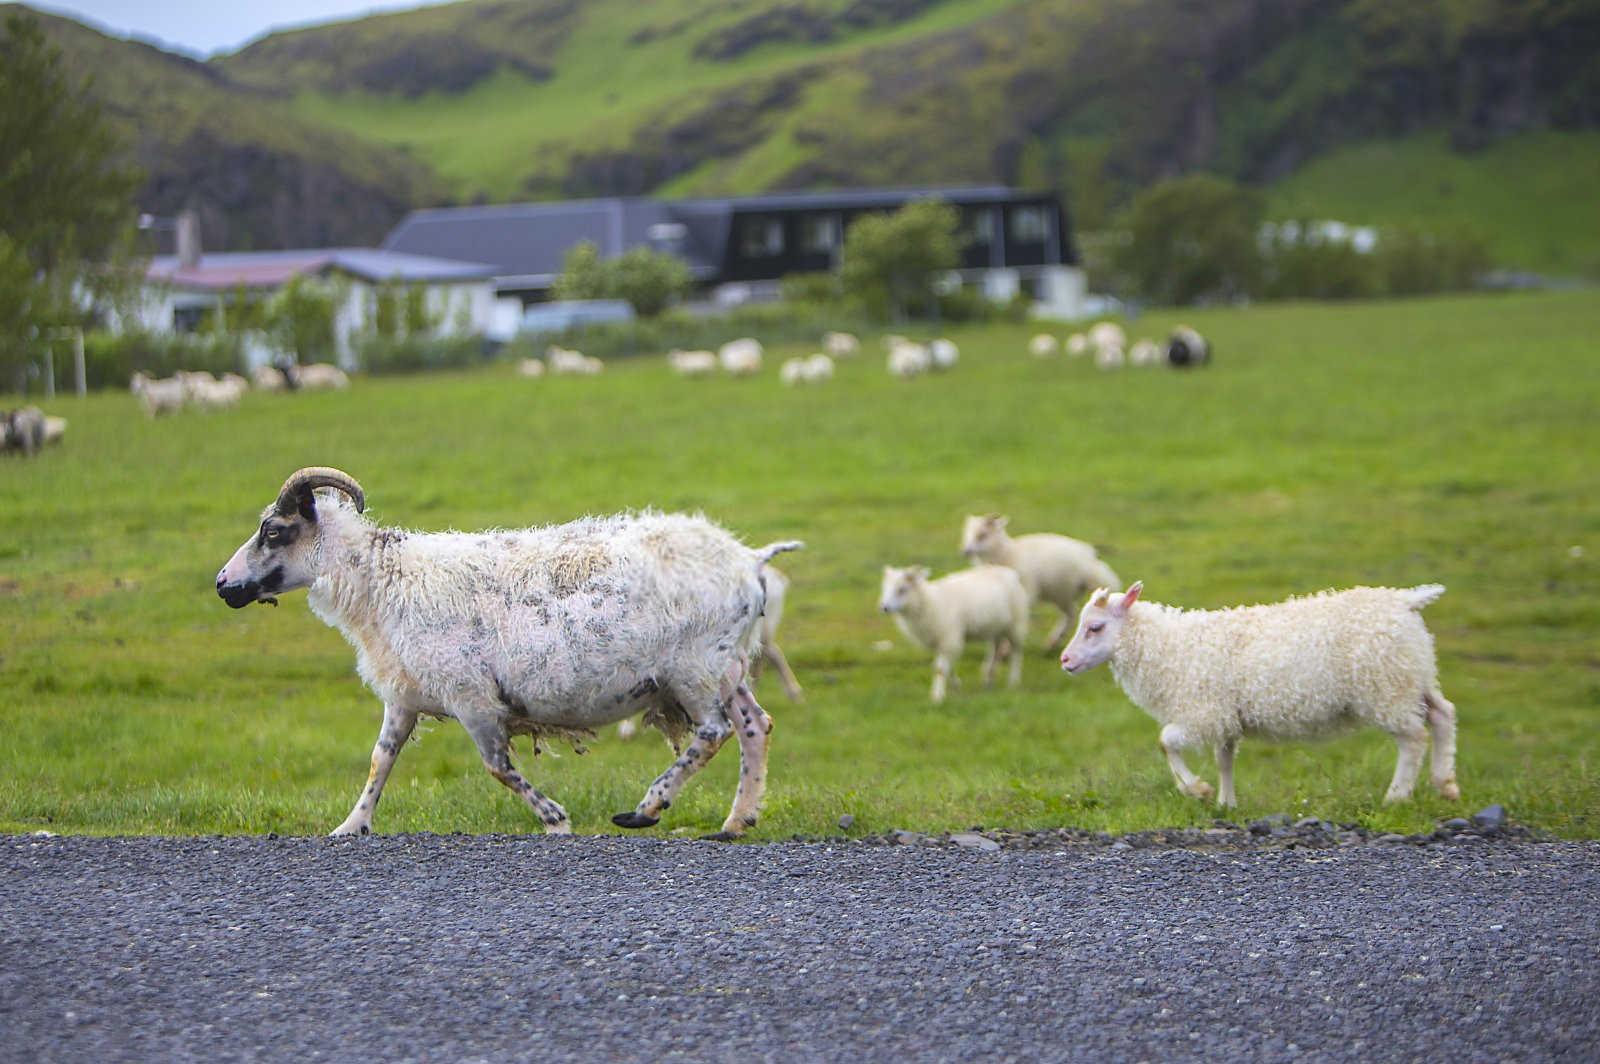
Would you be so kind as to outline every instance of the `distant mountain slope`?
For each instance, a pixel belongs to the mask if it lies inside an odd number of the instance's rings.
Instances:
[[[447,196],[447,188],[426,164],[417,162],[395,148],[292,115],[283,101],[231,83],[217,68],[140,43],[111,38],[71,20],[38,13],[41,24],[74,74],[93,76],[93,87],[149,177],[138,205],[156,214],[172,214],[188,205],[200,210],[204,242],[214,248],[310,246],[369,241],[386,230],[409,206]]]
[[[1201,168],[1264,184],[1276,183],[1325,153],[1379,139],[1431,136],[1451,163],[1471,167],[1476,153],[1526,130],[1600,130],[1600,0],[958,0],[476,0],[278,33],[203,65],[78,30],[101,50],[92,56],[160,170],[153,188],[170,201],[186,183],[248,218],[246,233],[377,232],[399,204],[629,193],[712,194],[829,186],[994,181],[1063,190],[1081,227],[1100,226],[1139,186]],[[125,91],[119,82],[156,64],[161,74],[140,74],[157,92]]]

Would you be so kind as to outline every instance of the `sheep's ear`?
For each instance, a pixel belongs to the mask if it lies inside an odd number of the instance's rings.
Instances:
[[[930,574],[930,570],[925,566],[913,566],[908,571],[913,578],[919,581],[926,581]]]
[[[1118,608],[1120,612],[1126,612],[1131,606],[1137,602],[1142,592],[1142,581],[1135,581],[1124,593]]]
[[[1107,608],[1109,601],[1109,590],[1105,588],[1100,588],[1091,594],[1090,605],[1097,608]]]

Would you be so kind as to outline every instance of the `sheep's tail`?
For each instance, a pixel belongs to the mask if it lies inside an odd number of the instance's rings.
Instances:
[[[1443,595],[1447,589],[1441,584],[1425,584],[1400,591],[1402,599],[1410,609],[1419,611],[1431,604]]]
[[[778,554],[799,550],[804,547],[804,542],[796,540],[774,542],[760,548],[755,551],[758,561],[758,568],[765,565]]]

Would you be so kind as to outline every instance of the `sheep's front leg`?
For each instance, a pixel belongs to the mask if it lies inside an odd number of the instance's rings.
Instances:
[[[612,819],[618,826],[630,828],[647,828],[658,823],[661,812],[669,807],[687,781],[709,762],[733,731],[725,710],[726,700],[714,694],[698,698],[699,706],[683,702],[686,711],[699,722],[694,738],[670,767],[654,781],[634,810],[616,814]]]
[[[329,834],[336,836],[370,833],[372,817],[384,786],[400,750],[413,732],[418,714],[386,704],[380,733],[372,752],[368,781],[355,805],[343,822]]]
[[[733,806],[720,832],[706,838],[719,841],[729,841],[756,824],[764,789],[772,721],[759,704],[746,684],[741,683],[735,692],[732,723],[740,751],[740,777]]]
[[[539,819],[547,834],[571,835],[570,821],[563,807],[537,790],[517,772],[510,758],[509,736],[505,729],[496,719],[462,721],[474,742],[486,769],[501,783],[524,800]]]
[[[1046,650],[1054,650],[1066,637],[1071,630],[1076,619],[1075,614],[1063,608],[1061,618],[1051,632],[1047,640]]]
[[[787,696],[792,702],[804,702],[804,692],[780,647],[775,642],[764,645],[757,662],[764,658],[771,661],[778,671]],[[752,683],[755,677],[755,669],[752,667]]]
[[[1168,724],[1162,728],[1160,735],[1160,745],[1181,791],[1190,796],[1204,800],[1212,797],[1215,792],[1212,787],[1189,770],[1182,756],[1183,749],[1198,745],[1181,727],[1175,724]]]
[[[992,687],[997,660],[1000,653],[1001,640],[997,639],[989,644],[982,667],[982,681],[985,688]]]
[[[952,663],[960,657],[961,647],[958,643],[955,647],[943,646],[937,651],[933,666],[933,679],[930,691],[930,700],[935,703],[941,703],[946,697],[947,684],[951,675]]]
[[[1229,739],[1217,745],[1215,751],[1219,774],[1218,804],[1225,807],[1232,807],[1236,805],[1236,800],[1233,777],[1234,759],[1238,744],[1238,739]]]

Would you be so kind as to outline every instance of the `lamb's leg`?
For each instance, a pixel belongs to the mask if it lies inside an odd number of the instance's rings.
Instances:
[[[1455,775],[1456,715],[1454,706],[1438,689],[1429,691],[1423,698],[1427,708],[1427,717],[1432,733],[1431,782],[1440,795],[1449,800],[1459,800],[1460,792]]]
[[[1396,768],[1385,798],[1386,803],[1406,800],[1411,796],[1424,754],[1428,744],[1427,731],[1419,726],[1415,732],[1394,735],[1398,750]]]
[[[945,699],[947,682],[950,675],[953,659],[959,655],[959,647],[953,652],[946,650],[940,650],[936,655],[933,666],[934,674],[930,694],[931,702],[940,703]]]
[[[992,688],[997,659],[1000,653],[1000,646],[1001,640],[997,638],[989,643],[983,664],[981,675],[984,688]]]
[[[1009,658],[1009,665],[1008,686],[1014,688],[1020,685],[1026,636],[1026,626],[1024,617],[1024,623],[1019,625],[1007,641],[1006,652]]]
[[[1216,746],[1215,751],[1219,772],[1218,804],[1225,807],[1234,807],[1236,803],[1233,775],[1234,759],[1238,744],[1238,739],[1230,739]]]
[[[725,842],[737,837],[757,822],[761,799],[764,791],[768,751],[772,723],[746,684],[740,683],[733,700],[732,723],[740,751],[740,777],[733,806],[720,832],[707,838]]]
[[[617,728],[617,734],[619,739],[625,741],[632,739],[637,733],[639,729],[639,724],[637,718],[629,717],[619,722]]]
[[[1046,650],[1053,651],[1066,637],[1070,631],[1075,621],[1075,615],[1064,608],[1061,611],[1061,618],[1052,630],[1047,640]]]
[[[330,833],[335,836],[370,833],[372,816],[386,781],[400,750],[411,735],[417,720],[417,714],[386,704],[380,733],[372,752],[368,781],[357,802],[343,822]]]
[[[537,790],[517,772],[510,758],[509,735],[497,719],[462,721],[477,748],[485,768],[508,789],[522,797],[542,823],[547,834],[567,835],[572,833],[568,814],[560,805]]]
[[[804,693],[781,649],[775,642],[764,643],[762,653],[757,659],[757,663],[763,658],[771,661],[778,671],[787,696],[793,702],[804,702]],[[756,677],[755,663],[752,664],[751,682],[753,683]]]
[[[689,697],[679,696],[679,702],[697,725],[693,738],[671,766],[652,783],[634,810],[616,814],[611,820],[619,826],[633,828],[651,827],[659,822],[660,813],[671,805],[686,782],[709,762],[733,731],[727,715],[727,707],[733,696],[731,687],[725,696],[715,689]]]
[[[1168,724],[1161,729],[1160,744],[1181,791],[1186,794],[1203,800],[1211,798],[1215,792],[1210,785],[1191,772],[1183,759],[1181,750],[1198,745],[1178,724]]]

